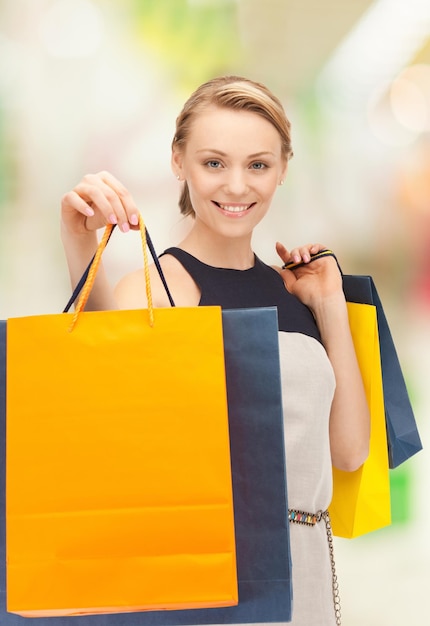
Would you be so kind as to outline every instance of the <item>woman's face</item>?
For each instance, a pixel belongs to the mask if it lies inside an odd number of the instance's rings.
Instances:
[[[203,225],[220,235],[231,237],[249,235],[268,211],[276,188],[285,175],[288,164],[283,156],[280,135],[274,126],[256,113],[217,107],[211,107],[196,116],[192,123],[188,140],[182,151],[174,150],[172,160],[173,171],[187,182],[197,224]]]

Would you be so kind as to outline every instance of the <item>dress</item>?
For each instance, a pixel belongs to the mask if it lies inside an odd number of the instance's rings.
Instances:
[[[326,510],[331,500],[332,490],[332,472],[329,443],[329,414],[335,386],[334,373],[320,338],[314,318],[309,309],[287,291],[279,274],[256,257],[254,266],[247,270],[216,268],[203,263],[179,248],[170,248],[163,254],[170,254],[180,262],[201,290],[200,305],[219,305],[226,309],[271,306],[278,306],[280,357],[289,508],[313,513]],[[321,521],[313,526],[290,523],[293,582],[293,620],[288,623],[297,626],[335,626],[335,620],[332,589],[332,577],[325,523]]]

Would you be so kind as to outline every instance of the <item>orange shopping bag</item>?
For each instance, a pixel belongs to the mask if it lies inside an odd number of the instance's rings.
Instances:
[[[7,611],[25,616],[51,616],[237,605],[238,598],[221,310],[217,307],[171,308],[153,310],[148,290],[149,310],[82,312],[108,234],[109,226],[101,243],[75,314],[44,315],[7,320],[6,552],[7,556]]]

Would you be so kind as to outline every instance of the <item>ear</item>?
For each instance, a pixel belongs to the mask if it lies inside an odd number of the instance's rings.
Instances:
[[[183,179],[182,172],[182,160],[183,162],[182,152],[176,149],[172,149],[171,162],[171,167],[174,174],[179,180]]]
[[[282,169],[281,180],[284,180],[287,174],[288,166],[288,160],[285,160],[285,161],[284,165]]]

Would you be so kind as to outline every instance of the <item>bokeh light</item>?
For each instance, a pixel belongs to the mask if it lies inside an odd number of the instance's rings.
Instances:
[[[87,57],[95,53],[99,47],[103,36],[103,18],[100,10],[91,0],[55,0],[41,17],[38,30],[40,39],[47,52],[55,57],[68,58]]]

